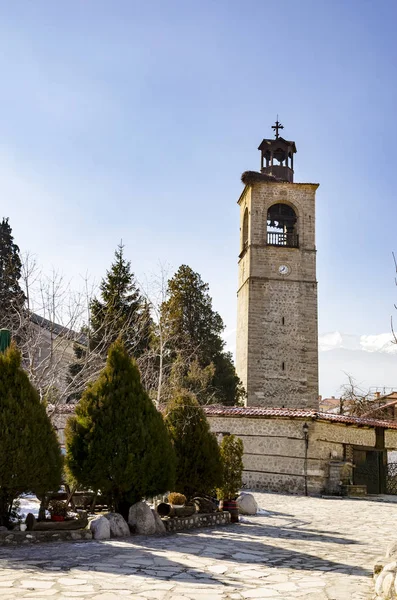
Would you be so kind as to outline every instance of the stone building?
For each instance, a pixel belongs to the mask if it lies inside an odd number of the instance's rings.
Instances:
[[[260,172],[246,171],[242,177],[244,188],[238,202],[240,209],[240,252],[239,257],[236,367],[247,393],[245,408],[210,406],[205,409],[212,431],[219,435],[236,434],[244,442],[244,482],[249,488],[300,493],[340,493],[340,482],[369,493],[384,493],[387,489],[387,453],[397,447],[397,423],[374,418],[369,419],[320,412],[318,400],[318,343],[315,220],[315,196],[318,183],[295,183],[293,167],[296,144],[279,136],[280,123],[276,121],[274,139],[265,139],[260,143],[261,163]]]
[[[377,494],[389,492],[387,484],[387,470],[388,454],[397,447],[397,423],[321,412],[305,409],[247,408],[210,406],[205,409],[212,430],[219,435],[235,434],[242,439],[244,446],[244,473],[243,480],[246,486],[252,489],[314,494],[341,492],[340,481],[347,478],[346,485],[360,486],[362,492]],[[347,466],[348,476],[343,474]]]
[[[388,454],[397,448],[397,422],[373,418],[366,418],[321,412],[318,405],[317,288],[315,258],[315,195],[318,184],[293,182],[293,160],[296,149],[295,143],[277,136],[281,125],[276,122],[276,139],[263,141],[259,147],[261,154],[261,173],[245,172],[242,177],[245,187],[239,200],[241,240],[239,263],[237,344],[237,369],[247,391],[246,407],[209,406],[205,409],[212,431],[219,435],[236,434],[244,443],[244,484],[255,489],[311,494],[348,492],[377,494],[389,491]],[[74,411],[74,405],[63,405],[53,407],[51,418],[63,443],[65,422]]]
[[[276,139],[264,139],[259,147],[261,154],[261,173],[246,171],[241,178],[245,186],[238,202],[240,209],[240,240],[236,364],[237,372],[247,392],[247,406],[318,408],[318,353],[315,221],[315,196],[318,183],[293,183],[293,159],[296,148],[295,142],[286,140],[278,135],[280,123],[276,122]]]

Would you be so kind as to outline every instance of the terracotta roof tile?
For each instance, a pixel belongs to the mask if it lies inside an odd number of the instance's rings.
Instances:
[[[253,407],[232,407],[217,405],[210,405],[203,408],[207,416],[221,416],[238,417],[261,418],[261,417],[270,418],[278,417],[285,418],[292,418],[309,419],[321,421],[329,421],[337,423],[353,424],[358,426],[379,427],[393,429],[397,429],[397,422],[367,418],[357,417],[349,415],[341,415],[332,413],[316,411],[313,409],[308,410],[302,409],[275,408]],[[76,404],[59,404],[49,410],[50,414],[74,414]]]
[[[397,422],[358,417],[347,415],[342,415],[324,412],[316,411],[312,409],[307,410],[303,409],[272,408],[252,407],[231,407],[216,405],[204,406],[204,410],[207,416],[221,416],[257,418],[264,417],[270,418],[275,417],[298,418],[349,424],[360,426],[379,427],[393,429],[397,429]]]

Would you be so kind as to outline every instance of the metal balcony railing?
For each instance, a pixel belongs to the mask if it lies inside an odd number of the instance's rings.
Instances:
[[[295,233],[268,232],[267,233],[267,245],[288,247],[291,248],[299,248],[299,235]]]

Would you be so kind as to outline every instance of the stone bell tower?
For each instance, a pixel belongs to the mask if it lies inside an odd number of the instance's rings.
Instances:
[[[277,120],[274,126],[275,139],[263,139],[259,147],[261,154],[261,172],[246,171],[241,177],[245,187],[238,201],[240,208],[240,241],[236,362],[237,372],[247,391],[247,406],[299,408],[318,408],[318,338],[315,227],[315,196],[319,183],[293,183],[293,163],[296,144],[279,136],[279,130],[284,128]]]

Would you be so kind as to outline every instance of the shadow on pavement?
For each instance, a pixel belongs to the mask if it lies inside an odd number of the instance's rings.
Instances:
[[[352,544],[356,542],[330,536],[314,535],[308,532],[264,525],[242,524],[219,529],[204,529],[167,536],[150,538],[138,536],[102,542],[75,542],[51,543],[21,547],[0,548],[0,567],[29,570],[28,577],[34,577],[34,572],[41,573],[58,569],[63,574],[71,569],[94,572],[153,579],[207,584],[238,585],[238,575],[229,574],[223,577],[207,571],[209,566],[227,561],[229,570],[233,571],[233,562],[238,567],[252,564],[257,568],[265,566],[310,571],[328,571],[359,576],[372,576],[369,570],[328,559],[286,547],[275,546],[262,538],[268,537],[301,540],[303,549],[305,540],[342,544]]]

